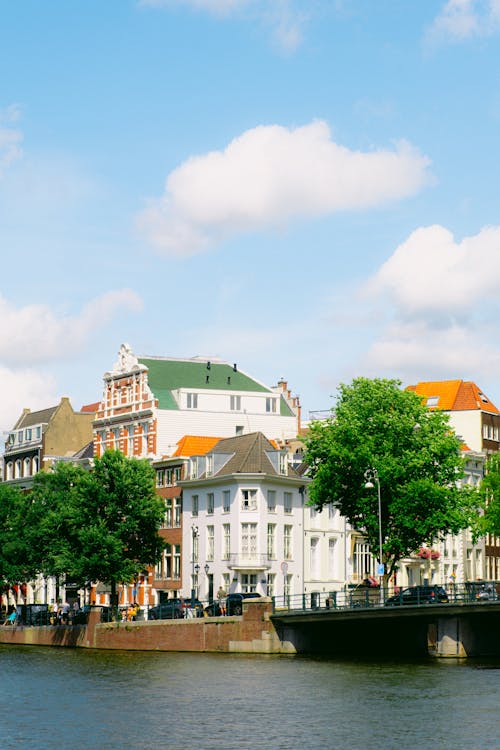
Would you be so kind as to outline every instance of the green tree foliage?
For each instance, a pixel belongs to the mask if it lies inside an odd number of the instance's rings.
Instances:
[[[500,535],[500,453],[494,453],[489,456],[485,468],[485,475],[482,481],[480,491],[483,503],[484,514],[480,520],[480,528],[483,533],[489,533],[495,535]]]
[[[330,419],[312,424],[305,458],[310,467],[312,482],[310,489],[311,504],[320,508],[332,502],[354,527],[364,535],[377,557],[379,548],[379,522],[377,488],[366,488],[365,472],[372,467],[377,471],[380,484],[383,561],[387,575],[391,575],[400,559],[412,553],[423,543],[428,543],[468,526],[477,511],[475,494],[457,484],[463,473],[463,462],[460,455],[460,440],[452,433],[447,416],[438,411],[429,411],[417,394],[401,389],[400,381],[392,380],[357,378],[349,385],[340,385],[336,407]]]
[[[106,451],[102,457],[95,460],[94,468],[88,472],[78,467],[60,463],[53,472],[36,475],[33,493],[33,543],[46,541],[39,553],[39,564],[45,573],[51,575],[65,574],[77,582],[100,581],[111,585],[113,601],[118,583],[127,582],[149,565],[157,561],[164,545],[158,534],[164,515],[163,501],[156,495],[153,469],[147,461],[124,457],[119,451]]]
[[[4,585],[10,585],[29,580],[38,572],[31,559],[31,548],[26,533],[26,517],[30,502],[27,493],[15,487],[0,483],[0,582]]]

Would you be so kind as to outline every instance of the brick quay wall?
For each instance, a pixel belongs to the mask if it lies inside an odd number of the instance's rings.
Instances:
[[[244,601],[242,616],[198,618],[182,620],[160,620],[148,621],[100,623],[100,612],[98,608],[92,611],[87,625],[64,625],[35,627],[21,626],[0,626],[0,644],[26,645],[117,650],[208,652],[235,653],[264,653],[271,654],[296,653],[291,643],[282,643],[270,619],[272,605],[269,599]]]

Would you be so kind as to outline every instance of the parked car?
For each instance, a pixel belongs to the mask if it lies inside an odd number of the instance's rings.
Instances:
[[[74,612],[71,617],[71,621],[74,625],[87,624],[89,615],[92,609],[100,608],[101,612],[100,622],[111,622],[113,618],[113,612],[111,606],[97,605],[85,605]]]
[[[218,601],[213,601],[207,605],[204,609],[204,613],[208,616],[222,616],[222,611],[220,605]]]
[[[226,609],[227,615],[241,615],[243,610],[243,601],[248,599],[255,598],[261,598],[260,594],[256,592],[247,592],[243,593],[232,593],[227,596],[226,603]]]
[[[171,619],[182,619],[185,615],[185,610],[180,599],[173,599],[159,604],[149,609],[148,614],[148,620]]]
[[[445,603],[449,602],[448,596],[445,590],[442,586],[432,585],[419,585],[402,589],[399,593],[388,598],[385,602],[385,606],[415,605],[422,604]]]
[[[500,598],[498,590],[498,586],[495,582],[479,581],[465,582],[465,584],[468,600],[473,601],[496,600]]]

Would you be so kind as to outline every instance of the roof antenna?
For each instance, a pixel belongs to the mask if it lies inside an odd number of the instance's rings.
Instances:
[[[206,378],[206,382],[208,385],[209,381],[209,376],[207,373]]]
[[[233,371],[236,372],[237,372],[237,365],[235,362],[233,365]]]
[[[207,361],[207,365],[206,366],[207,370],[210,370],[211,368],[211,362],[209,361]]]

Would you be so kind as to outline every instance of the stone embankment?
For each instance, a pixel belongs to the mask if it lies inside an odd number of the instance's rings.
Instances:
[[[293,646],[281,642],[270,619],[272,604],[269,598],[244,602],[242,616],[211,617],[182,620],[166,620],[100,623],[100,608],[91,610],[88,625],[64,625],[35,627],[19,626],[0,626],[0,643],[6,644],[120,650],[208,652],[277,654],[294,652]]]

